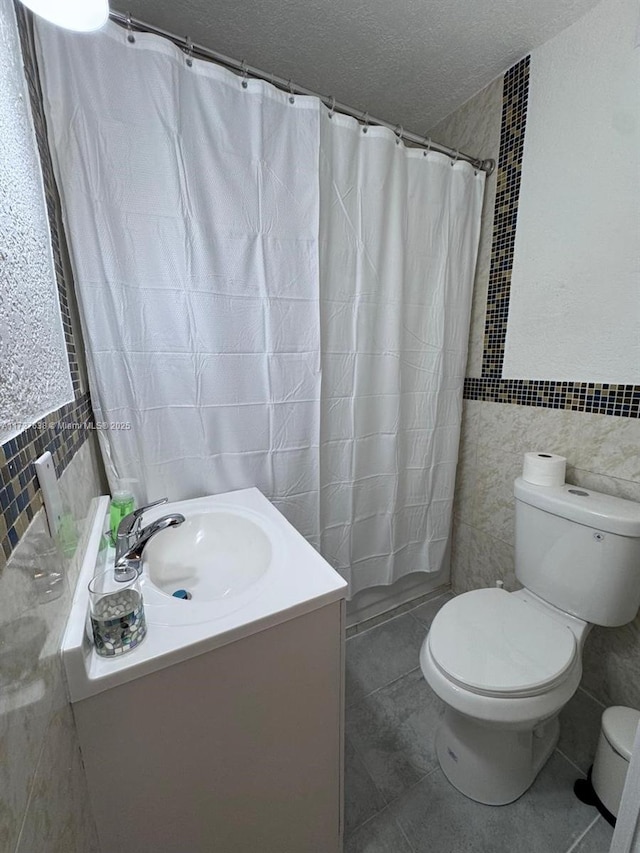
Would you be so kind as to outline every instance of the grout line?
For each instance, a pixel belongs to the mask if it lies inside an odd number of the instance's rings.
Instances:
[[[401,822],[395,817],[393,817],[394,822],[396,826],[399,830],[407,845],[411,853],[417,853],[413,845],[407,835]]]
[[[346,724],[345,726],[345,740],[349,739],[350,745],[360,762],[363,766],[375,789],[385,804],[382,809],[375,813],[378,814],[386,808],[397,801],[432,774],[440,769],[437,758],[433,767],[408,787],[397,795],[389,799],[380,788],[376,781],[374,773],[371,770],[364,755],[353,740],[346,731]]]
[[[398,802],[408,794],[415,788],[441,768],[436,758],[436,764],[422,776],[407,787],[407,788],[397,795],[388,800],[384,795],[382,795],[388,806]]]
[[[412,618],[412,620],[416,623],[425,631],[425,637],[429,630],[430,630],[430,626],[425,625],[419,618],[415,616],[412,610],[407,611],[408,615]]]
[[[358,832],[364,827],[379,816],[389,808],[386,804],[384,807],[372,815],[364,821],[352,829],[349,833],[345,833],[345,842],[352,836]]]
[[[394,684],[409,675],[420,669],[419,665],[415,667],[386,683],[371,691],[353,703],[347,704],[345,711],[345,723],[348,723],[347,716],[348,712],[351,708],[355,708],[361,704],[367,699],[384,689]]]
[[[389,803],[383,793],[380,789],[366,761],[357,746],[352,739],[349,739],[352,748],[357,758],[363,766],[366,773],[384,805],[372,817],[378,814],[386,809]],[[345,741],[348,736],[345,731]],[[346,788],[345,790],[345,800],[346,798]]]
[[[607,707],[604,703],[595,696],[588,690],[581,685],[579,685],[578,690],[581,690],[586,696],[597,704],[604,709]]]
[[[600,817],[598,814],[589,824],[585,830],[582,833],[568,849],[565,853],[574,853],[577,849],[578,845],[580,844],[595,825],[598,821]]]
[[[626,477],[614,476],[605,473],[580,466],[566,466],[573,471],[579,471],[601,477],[605,477],[611,480],[618,481],[636,486],[638,486],[638,481],[630,479]]]
[[[388,808],[395,804],[408,795],[427,778],[440,769],[439,764],[437,764],[420,779],[411,785],[397,797],[390,801],[387,807]],[[409,847],[412,853],[416,853],[415,849],[408,837],[400,818],[394,817],[394,821],[399,828]],[[443,773],[443,780],[446,780],[446,778]]]
[[[366,826],[385,812],[389,810],[389,806],[386,805],[378,811],[356,827],[345,838],[349,837],[360,831],[364,827]]]
[[[423,622],[420,618],[414,615],[413,610],[407,612],[413,619],[425,632],[425,637],[431,628],[432,623],[439,610],[434,613],[432,618],[428,625]],[[445,595],[455,597],[456,594],[451,590],[447,591],[449,592],[442,594]],[[418,609],[419,605],[413,609]],[[442,606],[448,602],[444,602]],[[449,602],[452,599],[448,599]]]
[[[385,806],[356,827],[347,835],[345,837],[345,841],[347,840],[361,830],[370,823],[380,817],[386,812],[393,821],[403,838],[404,838],[411,853],[416,853],[415,849],[409,840],[403,827],[399,820],[390,814],[391,804],[386,804]]]
[[[557,747],[555,747],[554,751],[564,758],[583,778],[586,777],[585,771],[577,765],[577,763],[568,756],[561,750]]]
[[[35,790],[38,777],[41,767],[49,733],[52,721],[51,717],[46,726],[42,737],[42,741],[35,764],[35,768],[32,774],[28,788],[28,792],[23,812],[19,830],[15,840],[14,852],[17,853],[20,847],[28,817],[36,800]]]
[[[437,771],[441,769],[438,761],[436,757],[434,766],[416,781],[412,784],[400,795],[393,800],[394,802],[398,799],[405,794],[409,792],[420,784],[426,779]]]

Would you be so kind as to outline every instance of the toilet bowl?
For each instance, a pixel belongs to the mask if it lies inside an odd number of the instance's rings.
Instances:
[[[421,648],[420,663],[425,679],[447,707],[436,738],[436,751],[441,768],[452,784],[470,798],[489,805],[503,805],[515,800],[528,789],[555,746],[559,733],[558,714],[577,689],[582,675],[581,650],[590,626],[583,621],[562,613],[526,591],[508,593],[500,589],[483,589],[466,593],[452,600],[439,611]]]
[[[583,645],[592,625],[615,626],[632,621],[640,605],[640,504],[565,485],[560,487],[535,486],[518,478],[515,485],[516,511],[515,573],[525,588],[511,594],[500,588],[481,589],[462,594],[444,605],[435,618],[419,652],[422,672],[429,685],[447,706],[436,736],[436,751],[440,766],[451,783],[469,798],[492,806],[513,802],[528,789],[556,746],[559,734],[559,713],[578,688],[581,679]]]

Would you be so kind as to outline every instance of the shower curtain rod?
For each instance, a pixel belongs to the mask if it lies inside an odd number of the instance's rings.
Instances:
[[[126,14],[113,10],[109,13],[111,20],[129,30],[150,33],[167,39],[180,48],[189,56],[194,56],[215,62],[243,75],[263,80],[289,93],[315,97],[319,99],[333,111],[347,115],[365,124],[387,127],[399,137],[417,146],[442,153],[455,160],[462,160],[491,175],[495,168],[495,159],[479,159],[432,141],[427,137],[406,131],[402,128],[336,101],[332,96],[326,96],[279,77],[210,49],[192,42],[189,37],[182,37]]]

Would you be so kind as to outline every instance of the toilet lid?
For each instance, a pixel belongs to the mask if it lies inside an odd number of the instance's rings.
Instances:
[[[428,636],[429,649],[436,664],[448,678],[473,691],[493,695],[513,694],[524,696],[542,692],[561,679],[574,661],[576,653],[576,639],[570,628],[559,623],[534,606],[503,590],[495,588],[478,590],[463,594],[448,602],[435,617]]]

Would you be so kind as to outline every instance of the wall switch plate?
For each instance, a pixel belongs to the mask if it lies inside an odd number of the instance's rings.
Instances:
[[[55,539],[61,529],[63,513],[63,505],[57,477],[51,453],[47,450],[34,463],[40,487],[42,491],[50,535]]]

